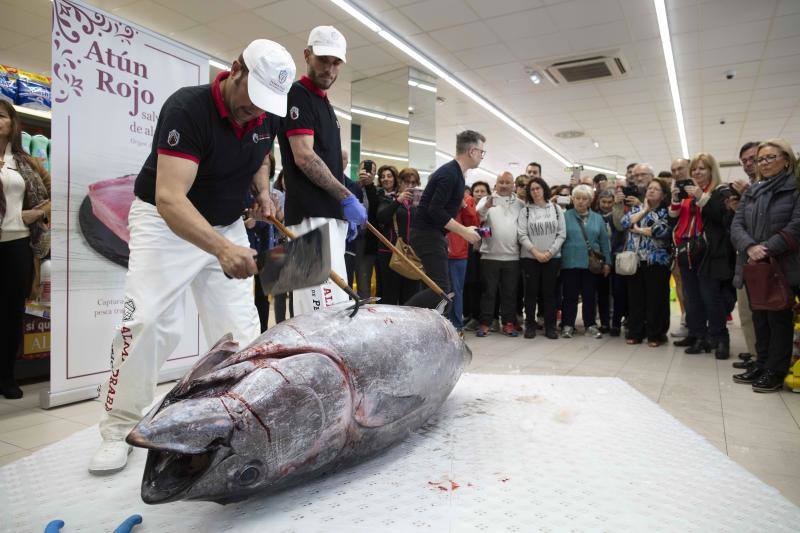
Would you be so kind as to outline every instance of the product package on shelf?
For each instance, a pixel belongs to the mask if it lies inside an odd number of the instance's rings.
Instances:
[[[0,65],[0,100],[4,100],[13,104],[16,103],[18,70],[16,68]]]
[[[50,166],[48,156],[48,149],[50,141],[45,135],[38,134],[31,137],[30,154],[39,161],[48,172],[50,171]]]
[[[31,144],[32,136],[24,130],[21,134],[21,142],[23,150],[27,153],[31,155]]]
[[[34,109],[49,111],[51,108],[51,79],[45,76],[33,73],[22,71],[18,71],[16,103],[18,105]]]

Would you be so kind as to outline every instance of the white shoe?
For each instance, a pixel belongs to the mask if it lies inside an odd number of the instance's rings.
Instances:
[[[688,336],[689,335],[689,331],[685,324],[682,323],[679,328],[675,331],[671,332],[670,335],[672,337],[683,338]]]
[[[126,465],[128,457],[133,448],[123,441],[104,441],[94,455],[89,466],[89,472],[94,475],[106,475],[113,474],[122,470]]]
[[[574,327],[569,326],[565,326],[562,328],[562,332],[561,334],[562,338],[572,338],[574,333]]]
[[[584,336],[593,337],[597,339],[601,339],[603,336],[602,334],[596,326],[591,326],[587,328],[586,328]]]

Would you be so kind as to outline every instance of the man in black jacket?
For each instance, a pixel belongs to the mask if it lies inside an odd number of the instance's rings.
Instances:
[[[469,129],[457,134],[455,159],[438,168],[430,177],[423,193],[412,224],[411,239],[415,251],[422,262],[426,274],[447,293],[450,289],[448,266],[448,242],[445,235],[447,231],[454,232],[472,244],[479,243],[480,237],[473,227],[467,227],[454,220],[463,200],[465,184],[464,172],[478,167],[485,154],[484,146],[485,136]],[[405,305],[430,308],[435,308],[441,299],[432,290],[426,289],[419,292],[407,301]]]

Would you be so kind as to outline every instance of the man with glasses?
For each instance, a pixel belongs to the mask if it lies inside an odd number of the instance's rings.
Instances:
[[[445,235],[448,231],[458,234],[471,244],[476,244],[481,240],[474,227],[467,227],[454,220],[463,202],[465,183],[464,174],[467,170],[477,168],[485,155],[485,136],[470,129],[457,134],[455,159],[445,164],[432,173],[424,190],[412,222],[411,239],[415,251],[422,262],[426,274],[448,294],[450,290],[448,263],[448,242]],[[406,305],[430,308],[435,308],[441,300],[432,290],[426,288],[409,299]]]
[[[655,174],[651,165],[644,163],[635,165],[631,175],[632,183],[636,185],[640,192],[639,196],[643,197],[646,190],[650,182],[654,178]]]
[[[749,369],[756,363],[750,359],[756,354],[755,341],[755,330],[746,289],[743,287],[737,290],[738,312],[747,351],[739,354],[740,361],[733,363],[733,368]],[[742,196],[751,185],[755,184],[757,168],[756,160],[759,141],[752,141],[744,144],[741,148],[739,154],[739,160],[748,179],[737,179],[731,183],[732,188]]]
[[[524,202],[526,201],[526,187],[530,180],[530,177],[526,174],[520,175],[515,179],[515,193],[517,198]]]

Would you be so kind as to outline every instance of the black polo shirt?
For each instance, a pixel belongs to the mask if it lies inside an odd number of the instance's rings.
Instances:
[[[443,228],[450,220],[455,218],[463,201],[465,186],[465,179],[460,166],[455,159],[440,167],[431,174],[413,218],[412,227],[417,229],[447,231]]]
[[[254,175],[270,152],[280,124],[280,118],[265,114],[241,127],[230,117],[221,97],[220,82],[229,76],[229,71],[219,74],[212,84],[181,88],[169,97],[163,105],[157,123],[152,148],[135,182],[135,194],[142,200],[155,205],[156,166],[158,154],[185,158],[198,164],[197,176],[186,196],[212,226],[229,225],[239,218],[246,207],[245,202]]]
[[[311,181],[295,163],[288,138],[297,135],[310,135],[314,137],[313,150],[327,166],[334,177],[343,183],[343,174],[340,132],[340,125],[325,92],[316,87],[308,77],[304,76],[293,84],[288,94],[287,115],[281,122],[281,127],[278,139],[280,146],[286,195],[284,212],[287,225],[299,224],[304,218],[319,217],[343,219],[343,212],[339,200]]]

